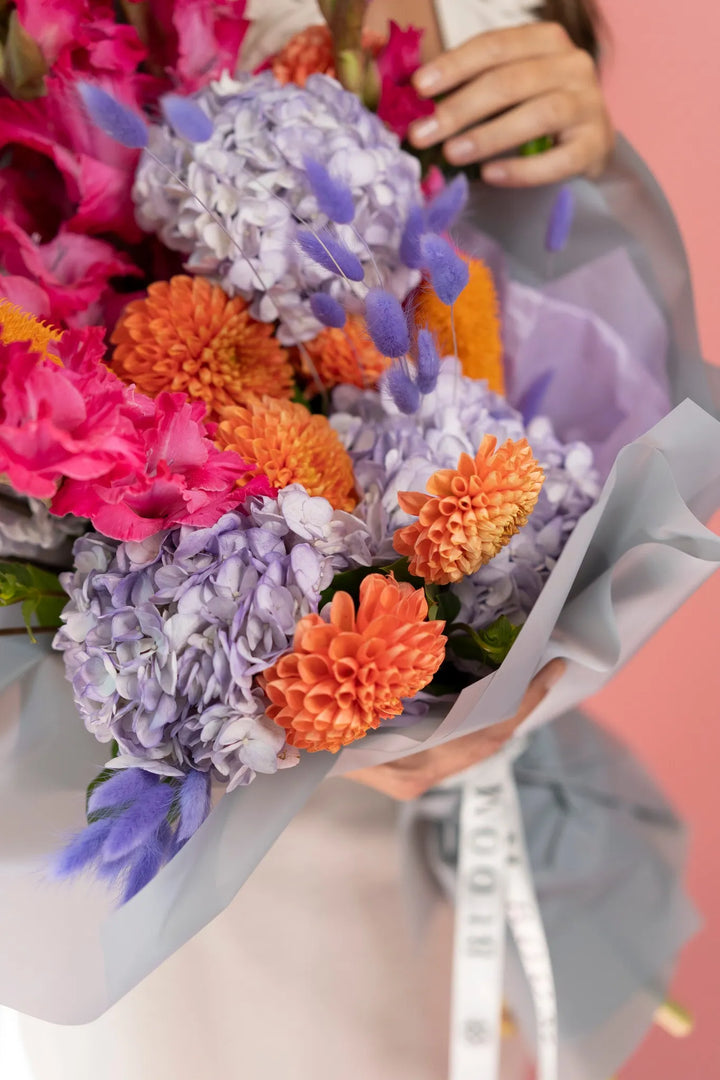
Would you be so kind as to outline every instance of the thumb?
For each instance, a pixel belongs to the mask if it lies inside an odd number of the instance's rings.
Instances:
[[[530,683],[516,716],[516,720],[520,722],[524,720],[538,707],[565,672],[567,668],[566,660],[562,658],[555,658],[542,668],[534,677]]]

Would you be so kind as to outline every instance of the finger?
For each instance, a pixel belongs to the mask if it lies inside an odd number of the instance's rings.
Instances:
[[[462,45],[446,52],[430,63],[419,68],[413,76],[412,82],[420,96],[431,97],[446,92],[493,68],[531,57],[555,54],[573,49],[573,45],[566,31],[559,24],[543,22],[527,26],[495,31],[477,35]]]
[[[571,82],[573,53],[569,53],[561,62],[547,57],[520,61],[503,66],[472,80],[438,104],[432,116],[419,120],[410,126],[408,136],[411,143],[420,149],[433,145],[474,124],[489,117],[493,117],[518,104],[538,98],[560,87],[566,88]]]
[[[515,730],[538,706],[567,668],[563,659],[554,659],[533,678],[515,715],[507,720],[443,744],[430,750],[422,751],[392,762],[346,774],[346,778],[369,786],[397,800],[405,801],[414,799],[447,778],[462,772],[495,754],[512,735]]]
[[[557,135],[575,126],[583,119],[581,103],[575,93],[562,90],[555,90],[525,102],[499,117],[462,134],[444,145],[444,155],[451,164],[462,165],[484,160],[514,149],[531,140],[549,135]]]
[[[589,172],[598,158],[593,140],[579,137],[564,142],[551,150],[529,157],[517,157],[489,163],[482,168],[481,174],[484,181],[494,186],[505,187],[528,187],[556,183]]]

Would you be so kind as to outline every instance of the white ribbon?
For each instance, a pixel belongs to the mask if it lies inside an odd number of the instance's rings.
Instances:
[[[455,787],[460,779],[462,786],[458,847],[459,854],[455,922],[455,937],[450,1052],[450,1080],[495,1080],[499,1072],[506,925],[511,931],[533,997],[537,1034],[537,1080],[558,1080],[558,1054],[556,999],[548,947],[535,894],[523,835],[521,813],[511,765],[523,746],[515,741],[496,755],[447,783]]]

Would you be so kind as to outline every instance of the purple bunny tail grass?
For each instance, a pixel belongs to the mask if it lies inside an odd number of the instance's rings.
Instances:
[[[410,211],[403,230],[399,251],[400,257],[404,265],[411,269],[421,269],[423,265],[421,249],[421,242],[425,229],[425,219],[422,209],[418,206],[413,206]]]
[[[194,143],[203,143],[208,141],[212,136],[214,129],[212,121],[200,106],[193,99],[170,93],[165,95],[160,99],[160,103],[163,115],[168,123],[180,137]]]
[[[430,276],[433,289],[442,303],[451,307],[469,282],[469,268],[467,264],[447,241],[438,236],[430,234],[424,237],[421,242],[421,248],[424,265]]]
[[[180,821],[177,833],[177,841],[186,841],[198,830],[208,816],[210,809],[210,774],[191,770],[181,784],[179,798]]]
[[[559,190],[551,208],[546,234],[545,243],[546,250],[551,253],[557,253],[564,250],[568,242],[574,217],[575,207],[575,199],[572,186],[565,184]]]
[[[171,856],[173,847],[171,829],[165,824],[160,827],[157,833],[144,843],[129,867],[122,895],[122,904],[126,903],[141,891],[156,875],[163,865]]]
[[[425,327],[417,333],[416,366],[417,370],[416,381],[418,391],[422,395],[431,393],[436,388],[440,367],[440,359],[435,339],[431,331]]]
[[[435,233],[445,232],[453,224],[464,208],[467,202],[469,193],[469,185],[466,175],[461,173],[442,189],[429,204],[426,209],[425,218],[427,229]]]
[[[310,157],[305,157],[303,161],[307,177],[318,205],[319,210],[323,213],[332,221],[338,224],[348,224],[352,222],[355,215],[355,203],[351,189],[344,182],[332,177],[328,171],[321,163]]]
[[[368,332],[376,348],[386,357],[399,358],[404,356],[409,352],[410,342],[406,317],[401,304],[393,295],[380,288],[369,290],[365,300],[365,315]]]
[[[113,824],[113,820],[109,818],[104,818],[93,822],[72,838],[57,855],[51,864],[50,871],[52,877],[62,880],[79,873],[99,858],[104,844]]]
[[[148,789],[115,819],[103,846],[102,855],[105,861],[112,862],[123,858],[146,842],[159,828],[168,815],[177,789],[175,785],[163,782],[161,777],[157,777],[157,783]]]
[[[95,787],[88,800],[87,813],[91,815],[103,810],[118,809],[134,801],[141,796],[143,792],[153,785],[153,775],[146,771],[139,768],[130,768],[116,771],[106,780]]]
[[[421,395],[417,385],[412,379],[402,363],[396,363],[389,368],[385,377],[385,387],[399,411],[407,415],[415,414],[420,406]]]
[[[297,241],[304,254],[326,270],[344,277],[351,281],[362,281],[364,277],[364,270],[358,258],[340,241],[336,238],[325,228],[316,233],[309,230],[299,230],[297,234]]]
[[[97,86],[80,80],[76,85],[90,120],[106,134],[117,142],[131,149],[142,149],[148,146],[149,135],[147,125],[139,115],[119,102],[104,90]]]
[[[543,401],[546,395],[548,388],[554,377],[554,372],[546,371],[538,376],[525,391],[517,403],[516,408],[521,413],[525,426],[538,415]]]
[[[310,297],[310,306],[315,318],[325,326],[331,328],[342,329],[345,325],[347,318],[345,310],[341,304],[328,293],[317,292]]]

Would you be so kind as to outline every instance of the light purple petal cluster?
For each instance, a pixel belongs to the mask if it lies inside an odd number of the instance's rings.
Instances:
[[[454,358],[443,361],[435,391],[423,397],[419,411],[411,417],[401,415],[387,394],[343,386],[334,392],[332,422],[353,459],[357,483],[363,497],[355,513],[367,521],[373,540],[373,556],[385,559],[393,558],[392,538],[396,529],[412,520],[398,507],[398,491],[424,491],[429,477],[439,468],[456,468],[461,452],[475,456],[485,434],[495,435],[500,443],[527,437],[535,455],[545,470],[546,478],[538,503],[529,521],[496,558],[471,577],[452,587],[462,601],[461,619],[479,629],[504,614],[517,623],[525,620],[576,522],[598,497],[601,484],[589,448],[581,442],[562,444],[555,436],[550,421],[539,416],[526,427],[521,416],[504,398],[489,391],[486,382],[463,377]]]
[[[64,652],[67,673],[86,726],[101,741],[117,740],[121,754],[112,764],[136,766],[167,776],[181,776],[189,767],[210,772],[233,787],[250,782],[258,772],[270,773],[298,759],[284,743],[284,731],[265,717],[265,699],[254,678],[291,647],[297,620],[318,608],[320,594],[337,570],[352,566],[348,550],[369,561],[367,528],[350,514],[340,516],[326,503],[293,486],[276,499],[253,500],[246,513],[229,513],[210,529],[179,528],[141,543],[115,543],[92,533],[75,544],[75,571],[63,576],[63,585],[70,597],[54,646]]]
[[[196,96],[215,127],[210,139],[198,145],[178,138],[165,125],[151,129],[150,153],[142,156],[134,189],[138,221],[144,229],[157,232],[168,247],[189,254],[188,269],[214,277],[230,292],[238,292],[252,300],[252,314],[263,321],[280,320],[279,340],[289,344],[315,337],[322,327],[311,311],[310,296],[319,289],[327,290],[348,308],[358,307],[367,286],[349,284],[303,255],[295,241],[300,220],[318,230],[329,223],[320,209],[304,163],[309,157],[350,189],[357,209],[352,224],[331,225],[333,232],[369,272],[368,285],[378,285],[374,261],[382,276],[382,286],[402,300],[418,280],[418,273],[402,265],[399,254],[402,229],[411,207],[421,201],[419,163],[401,150],[396,136],[335,81],[319,74],[309,78],[304,88],[279,85],[270,72],[235,80],[226,75]],[[220,218],[230,238],[153,156],[170,168]]]

